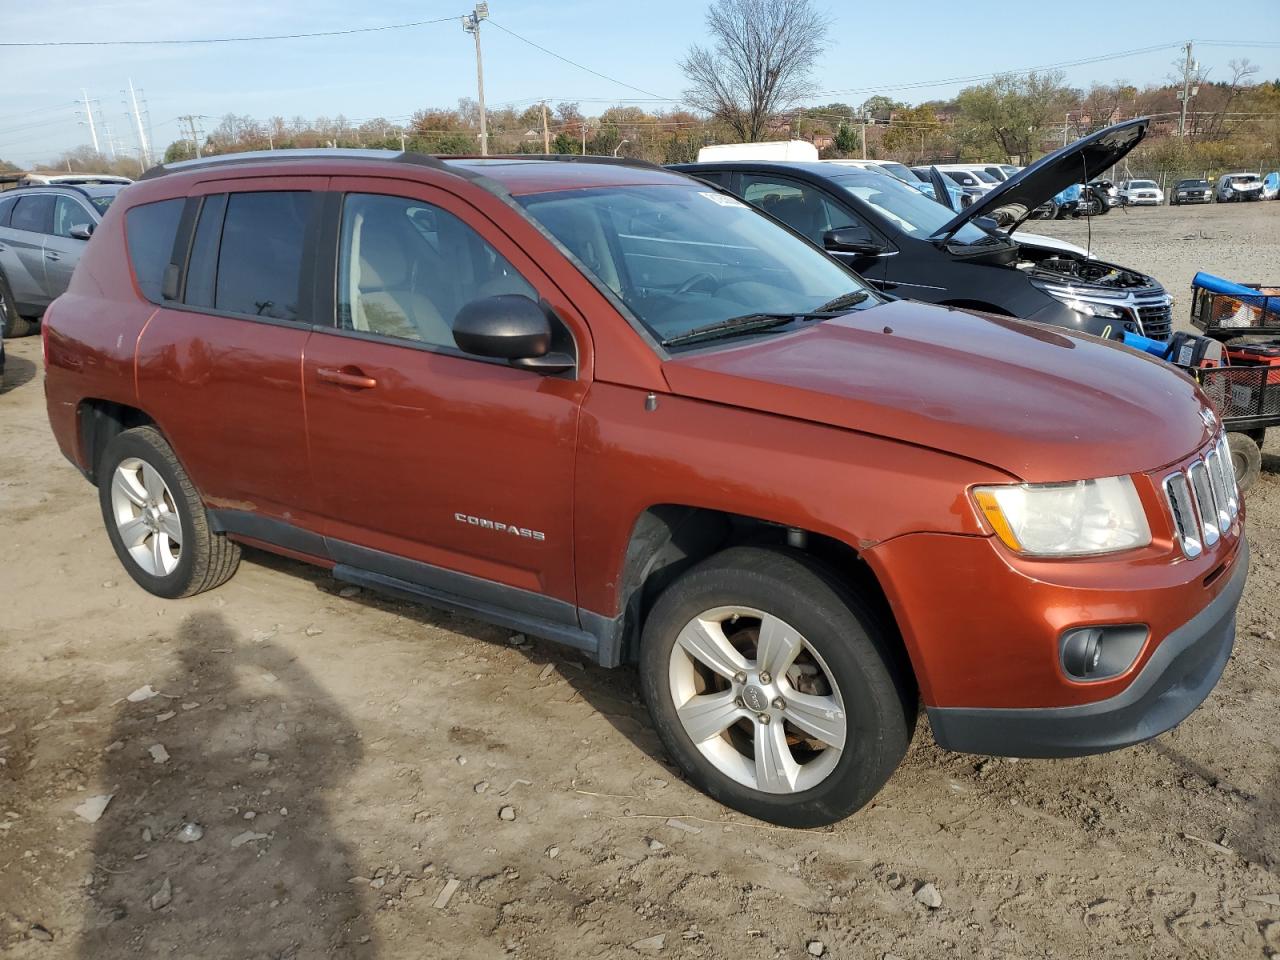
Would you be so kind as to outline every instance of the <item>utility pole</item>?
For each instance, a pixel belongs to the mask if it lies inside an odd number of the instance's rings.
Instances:
[[[544,150],[544,154],[550,154],[550,142],[548,120],[548,112],[546,103],[543,101],[541,110],[542,116],[542,123]]]
[[[401,131],[399,133],[399,137],[401,145],[401,151],[406,153],[407,149],[407,144],[405,132]]]
[[[865,107],[860,110],[861,132],[861,147],[862,159],[867,159],[867,111]]]
[[[465,30],[474,35],[476,54],[478,98],[480,133],[480,152],[483,157],[488,155],[487,121],[485,104],[483,70],[480,31],[480,22],[488,17],[487,2],[482,1],[475,4],[473,14],[462,16],[462,24]]]
[[[1194,85],[1192,81],[1197,65],[1192,58],[1193,43],[1189,41],[1184,45],[1185,59],[1183,70],[1183,84],[1182,89],[1178,94],[1178,98],[1181,102],[1179,128],[1179,137],[1185,137],[1188,106],[1191,98],[1198,94],[1198,85]]]
[[[1063,136],[1062,144],[1065,148],[1068,142],[1068,130],[1070,113],[1069,112],[1064,115]]]
[[[130,78],[128,82],[128,90],[139,143],[140,155],[141,162],[144,170],[151,166],[150,150],[138,105],[136,91]]]
[[[581,152],[585,157],[586,151],[585,149],[586,143],[587,125],[585,119],[581,122],[581,139],[582,147]]]
[[[95,154],[100,154],[101,152],[93,115],[93,105],[87,94],[87,90],[82,88],[83,102],[85,110],[85,114],[90,133]]]
[[[202,159],[202,151],[199,133],[197,130],[197,117],[193,115],[185,115],[178,118],[181,121],[185,121],[188,126],[194,150],[195,158]]]

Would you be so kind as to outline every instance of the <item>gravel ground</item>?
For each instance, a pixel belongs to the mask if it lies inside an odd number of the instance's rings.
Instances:
[[[1139,748],[1080,760],[1015,762],[942,753],[923,724],[903,766],[872,806],[830,829],[803,832],[769,827],[725,810],[685,785],[669,766],[636,698],[634,673],[586,667],[565,651],[465,619],[342,589],[321,571],[252,551],[228,586],[188,601],[166,602],[139,591],[119,568],[104,535],[93,491],[58,454],[45,423],[36,338],[11,344],[11,387],[0,396],[0,546],[0,954],[7,958],[199,957],[204,958],[754,957],[917,958],[1255,958],[1280,956],[1280,719],[1280,611],[1280,450],[1273,435],[1263,477],[1248,502],[1253,564],[1234,657],[1212,698],[1181,727]],[[1097,253],[1152,272],[1181,296],[1196,267],[1243,279],[1280,269],[1280,205],[1114,213],[1093,225]],[[112,797],[96,824],[73,812],[92,797]],[[1080,241],[1083,224],[1036,224],[1037,229]]]

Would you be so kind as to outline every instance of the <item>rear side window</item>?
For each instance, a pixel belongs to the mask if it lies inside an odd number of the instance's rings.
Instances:
[[[54,200],[54,196],[46,194],[37,196],[28,195],[19,198],[11,216],[11,227],[15,229],[47,234],[51,229]]]
[[[298,320],[302,252],[313,194],[303,191],[233,193],[228,197],[220,245],[215,287],[214,308],[219,311],[288,320]]]
[[[139,288],[148,300],[158,303],[162,302],[162,287],[165,271],[171,261],[176,236],[185,200],[178,198],[133,207],[126,214],[126,233],[129,256]]]

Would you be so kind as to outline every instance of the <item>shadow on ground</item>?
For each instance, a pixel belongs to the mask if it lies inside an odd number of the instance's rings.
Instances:
[[[0,380],[0,395],[25,385],[35,379],[37,369],[36,364],[24,357],[14,355],[11,351],[6,351],[5,366],[4,372]]]
[[[271,641],[250,643],[237,636],[220,613],[197,613],[186,618],[172,640],[172,672],[151,682],[160,696],[118,706],[101,781],[114,796],[95,836],[91,896],[92,908],[78,953],[85,960],[130,955],[218,958],[376,957],[360,895],[347,879],[360,872],[350,850],[334,830],[327,801],[357,769],[363,748],[351,721],[302,666]],[[198,823],[202,837],[185,843],[184,825]]]

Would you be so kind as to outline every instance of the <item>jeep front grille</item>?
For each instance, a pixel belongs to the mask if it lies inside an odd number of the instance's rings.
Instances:
[[[1211,447],[1184,469],[1166,476],[1162,484],[1173,522],[1176,537],[1186,558],[1195,558],[1225,535],[1239,514],[1239,494],[1225,435],[1220,434]]]

